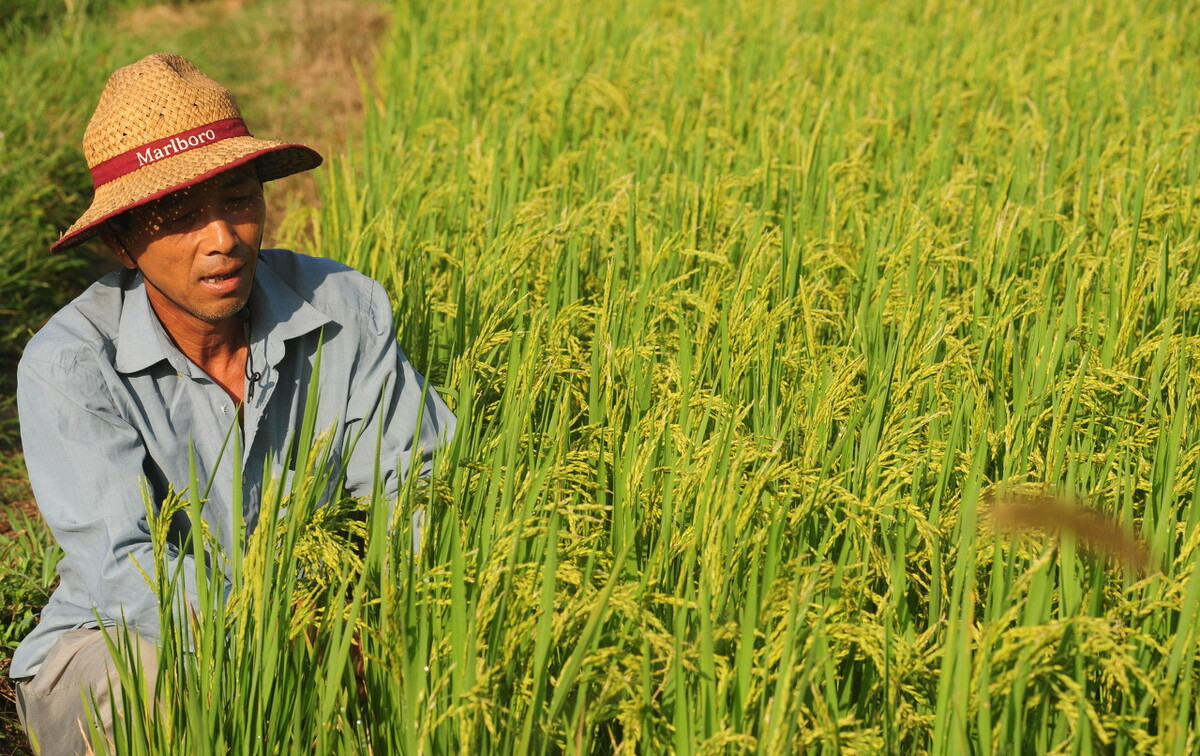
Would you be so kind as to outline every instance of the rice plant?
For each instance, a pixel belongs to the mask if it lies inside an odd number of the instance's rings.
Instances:
[[[235,598],[180,626],[164,600],[164,624],[195,632],[195,653],[168,653],[153,732],[136,753],[846,753],[1195,753],[1197,746],[1200,472],[1197,377],[1196,182],[1200,166],[1194,61],[1200,24],[1196,9],[1175,4],[918,2],[472,3],[396,3],[393,35],[379,55],[362,145],[325,176],[312,247],[379,278],[395,297],[401,343],[458,412],[461,430],[426,484],[411,480],[396,502],[368,501],[361,563],[348,559],[304,591],[294,552],[305,533],[349,531],[298,506],[232,563]],[[998,526],[994,505],[1044,501],[1063,515],[1014,534]],[[1145,550],[1145,565],[1095,548],[1094,525]],[[409,515],[422,506],[426,519],[419,554],[410,549]],[[132,706],[127,740],[152,727]]]

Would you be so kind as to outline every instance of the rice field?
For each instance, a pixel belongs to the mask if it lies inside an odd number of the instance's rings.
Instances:
[[[289,214],[283,231],[380,279],[395,298],[399,341],[459,414],[461,430],[425,485],[411,480],[398,501],[317,503],[328,476],[318,428],[302,428],[304,457],[268,503],[287,515],[252,535],[247,555],[225,555],[234,591],[195,622],[172,619],[170,576],[161,570],[166,635],[157,709],[131,695],[119,753],[562,754],[1190,754],[1198,751],[1200,430],[1197,252],[1200,9],[1169,2],[787,2],[541,2],[398,2],[371,80],[362,142],[323,171],[320,208]],[[425,508],[420,553],[411,552],[410,514]],[[200,509],[199,480],[173,505]]]

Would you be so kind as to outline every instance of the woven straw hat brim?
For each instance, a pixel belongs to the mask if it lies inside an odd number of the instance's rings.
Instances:
[[[161,159],[102,185],[97,188],[91,206],[51,247],[51,252],[59,252],[81,244],[97,234],[101,223],[121,213],[205,180],[220,173],[257,159],[259,178],[265,182],[317,167],[323,160],[319,153],[303,145],[259,139],[249,136],[230,138]]]

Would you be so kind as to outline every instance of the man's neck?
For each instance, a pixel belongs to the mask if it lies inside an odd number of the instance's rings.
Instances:
[[[182,317],[170,308],[155,305],[155,297],[151,295],[150,300],[152,307],[174,345],[194,364],[202,370],[219,385],[239,404],[243,402],[245,369],[248,351],[248,341],[244,323],[238,316],[211,323],[192,317]]]

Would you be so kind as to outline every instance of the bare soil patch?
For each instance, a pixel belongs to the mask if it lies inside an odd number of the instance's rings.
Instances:
[[[24,465],[23,455],[14,451],[0,452],[0,537],[9,536],[20,524],[13,524],[13,513],[18,512],[32,518],[37,518],[36,506],[29,485]]]
[[[11,659],[6,654],[0,661],[0,756],[26,756],[31,753],[28,742],[17,715],[14,683],[8,675]]]
[[[23,457],[19,452],[0,452],[0,539],[10,538],[21,525],[21,521],[14,522],[14,513],[19,512],[32,519],[37,517],[36,507],[25,473]],[[20,726],[16,711],[15,688],[7,673],[12,660],[6,649],[0,656],[0,756],[25,756],[30,753],[24,733]]]

